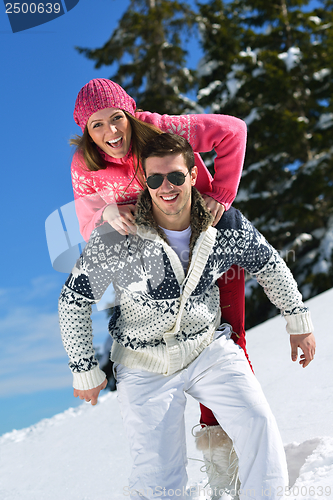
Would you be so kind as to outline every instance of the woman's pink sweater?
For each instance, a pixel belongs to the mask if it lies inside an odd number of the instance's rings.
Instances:
[[[195,153],[198,176],[196,186],[202,194],[207,194],[225,206],[227,211],[236,196],[242,170],[246,145],[246,124],[241,120],[227,115],[209,114],[198,114],[173,116],[147,112],[136,112],[136,118],[156,126],[165,132],[171,132],[185,137],[192,146]],[[93,229],[102,223],[102,214],[106,205],[111,203],[124,204],[135,203],[142,187],[134,176],[135,170],[131,149],[124,158],[116,159],[99,150],[107,163],[107,168],[96,171],[89,171],[86,166],[82,155],[76,152],[73,157],[71,168],[74,195],[81,233],[87,241]],[[216,155],[214,162],[215,174],[212,178],[198,153],[212,151],[214,148]]]

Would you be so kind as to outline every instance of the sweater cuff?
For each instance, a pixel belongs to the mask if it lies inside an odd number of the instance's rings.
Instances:
[[[312,333],[314,329],[309,310],[308,312],[285,316],[287,323],[286,327],[287,331],[290,335],[299,335],[308,333]]]
[[[89,390],[99,386],[101,384],[102,384],[106,377],[105,373],[97,366],[91,370],[86,372],[73,373],[73,387],[78,390]]]

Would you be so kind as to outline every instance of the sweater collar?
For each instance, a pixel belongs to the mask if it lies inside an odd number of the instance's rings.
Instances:
[[[190,242],[190,252],[192,252],[195,243],[200,234],[208,229],[211,225],[213,221],[213,217],[207,209],[204,201],[201,195],[197,189],[193,187],[192,190],[192,198],[190,224],[192,232]],[[136,224],[140,227],[148,227],[154,229],[161,238],[168,243],[169,243],[164,232],[157,224],[153,216],[151,198],[147,188],[140,194],[136,208]]]

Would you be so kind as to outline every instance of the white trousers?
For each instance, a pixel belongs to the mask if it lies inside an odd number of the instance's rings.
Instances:
[[[229,339],[229,327],[227,324],[223,333],[216,331],[217,338],[186,368],[170,376],[166,376],[142,370],[134,370],[120,365],[116,366],[117,382],[117,393],[123,419],[130,446],[133,465],[127,495],[132,499],[170,499],[175,500],[189,498],[185,495],[187,480],[186,466],[187,462],[184,419],[186,400],[185,392],[213,411],[217,420],[233,441],[236,452],[239,458],[239,476],[241,484],[240,499],[260,499],[281,500],[288,482],[288,475],[284,449],[276,423],[260,386],[250,368],[242,349]]]

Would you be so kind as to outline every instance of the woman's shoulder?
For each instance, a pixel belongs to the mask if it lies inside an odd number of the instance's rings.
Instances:
[[[87,172],[89,171],[87,167],[85,162],[84,157],[81,151],[76,150],[72,157],[71,168],[75,170],[79,169],[84,171]]]

